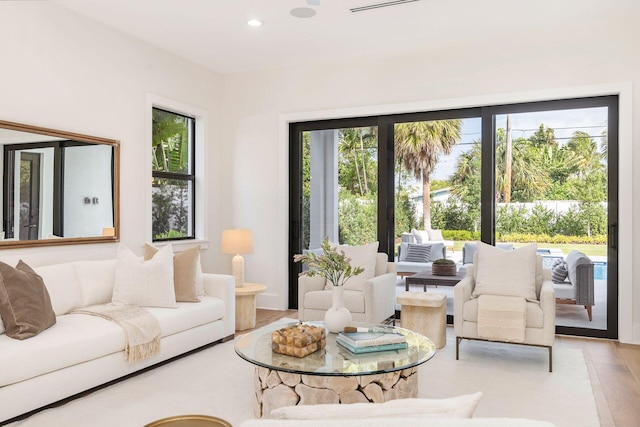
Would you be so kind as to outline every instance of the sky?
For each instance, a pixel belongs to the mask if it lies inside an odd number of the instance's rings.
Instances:
[[[540,124],[544,124],[546,127],[554,129],[556,140],[561,144],[567,143],[575,131],[580,130],[587,132],[600,144],[602,132],[606,130],[607,124],[607,107],[593,108],[562,110],[555,110],[539,112],[512,114],[512,132],[514,139],[522,137],[528,138],[539,129]],[[431,180],[447,180],[456,171],[458,155],[471,149],[475,141],[479,141],[481,136],[481,119],[476,117],[471,119],[464,119],[461,131],[461,141],[453,149],[450,155],[441,156],[435,169],[431,176]],[[496,128],[506,128],[506,115],[500,115],[496,117]]]

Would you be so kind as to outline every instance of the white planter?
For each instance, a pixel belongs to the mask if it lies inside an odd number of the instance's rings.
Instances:
[[[332,292],[332,307],[326,311],[324,319],[325,325],[329,332],[334,333],[342,332],[346,326],[349,326],[352,322],[352,318],[351,313],[344,307],[343,286],[333,286]]]

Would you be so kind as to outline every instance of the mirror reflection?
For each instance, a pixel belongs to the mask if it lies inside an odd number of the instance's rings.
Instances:
[[[59,244],[117,240],[118,211],[117,200],[117,165],[118,145],[116,141],[0,121],[0,143],[2,147],[2,217],[0,235],[0,246],[28,246],[42,244]]]

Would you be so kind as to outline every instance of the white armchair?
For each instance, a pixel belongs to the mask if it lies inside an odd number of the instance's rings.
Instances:
[[[552,350],[555,334],[555,298],[553,284],[551,280],[551,270],[542,268],[542,259],[541,255],[536,255],[535,272],[535,301],[530,298],[525,300],[524,337],[523,341],[503,341],[548,348],[549,356],[549,372],[552,372]],[[478,332],[479,298],[474,293],[477,278],[479,254],[475,252],[473,265],[467,265],[467,276],[454,287],[454,327],[456,338],[456,360],[459,360],[459,344],[464,339],[502,341],[495,339],[488,339]],[[506,271],[498,270],[497,275],[508,275]]]
[[[377,323],[381,322],[395,314],[396,263],[388,261],[388,255],[384,253],[376,253],[375,276],[363,283],[362,290],[344,288],[344,305],[351,313],[354,321]],[[332,289],[325,289],[326,281],[323,277],[316,276],[312,277],[300,276],[298,280],[298,317],[300,321],[323,320],[326,311],[332,306]]]

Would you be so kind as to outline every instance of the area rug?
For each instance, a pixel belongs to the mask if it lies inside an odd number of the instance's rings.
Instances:
[[[461,344],[460,361],[455,361],[455,340],[449,327],[447,345],[419,369],[419,397],[440,398],[480,391],[484,394],[475,413],[475,417],[516,417],[550,421],[560,427],[587,427],[600,425],[585,361],[581,350],[558,347],[554,351],[554,373],[548,373],[547,349],[485,342],[465,341]],[[231,341],[211,347],[65,404],[36,414],[27,419],[9,424],[13,427],[114,427],[140,427],[154,420],[180,414],[205,414],[224,418],[237,427],[243,421],[254,417],[254,397],[253,366],[236,355]]]

